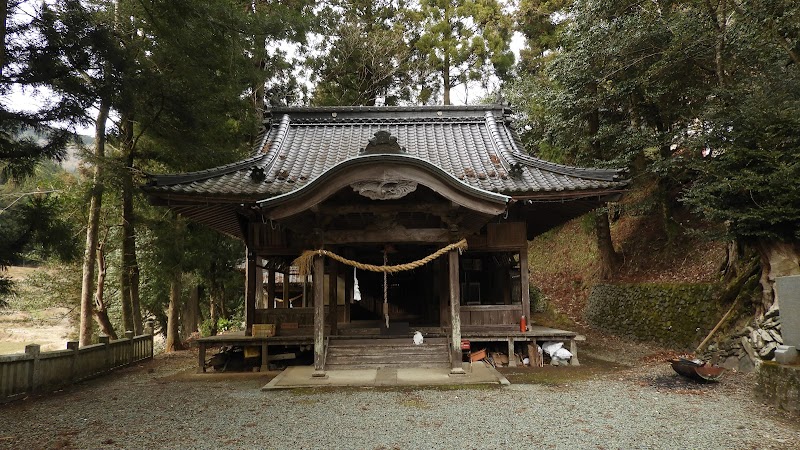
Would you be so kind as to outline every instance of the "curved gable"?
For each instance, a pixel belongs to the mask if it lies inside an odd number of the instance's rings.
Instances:
[[[381,194],[363,183],[374,183],[378,189],[383,189],[390,200],[394,196],[402,194],[402,192],[388,192],[397,190],[397,185],[410,186],[417,184],[425,186],[457,205],[482,214],[495,215],[504,212],[511,197],[473,187],[454,177],[442,169],[426,161],[412,156],[397,154],[380,154],[355,157],[337,164],[297,190],[257,202],[267,218],[276,220],[292,216],[312,208],[342,189],[351,188],[357,191],[365,189],[374,193],[372,198],[368,192],[361,194],[380,202]]]

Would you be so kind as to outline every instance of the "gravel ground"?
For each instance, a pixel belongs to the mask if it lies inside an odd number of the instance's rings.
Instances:
[[[753,375],[732,374],[719,384],[699,385],[680,379],[665,363],[643,363],[634,369],[584,357],[580,368],[504,369],[512,386],[450,389],[402,388],[313,389],[263,392],[259,389],[276,374],[193,374],[196,354],[190,351],[158,356],[153,361],[60,391],[0,406],[0,448],[29,449],[43,448],[110,449],[172,448],[181,449],[264,448],[319,449],[351,448],[362,449],[514,448],[597,449],[800,449],[800,429],[795,418],[753,400]]]

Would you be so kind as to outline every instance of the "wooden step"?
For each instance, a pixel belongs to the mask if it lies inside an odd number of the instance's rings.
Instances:
[[[427,368],[443,368],[449,366],[449,348],[446,339],[437,339],[427,340],[421,345],[414,345],[410,338],[357,339],[335,338],[330,341],[326,361],[326,367],[342,369],[353,368],[408,367]]]
[[[326,368],[330,370],[374,369],[387,368],[411,368],[434,369],[440,369],[449,368],[449,362],[434,362],[436,363],[421,362],[412,364],[404,362],[398,363],[390,363],[382,362],[384,363],[366,364],[359,363],[337,364],[326,363]]]

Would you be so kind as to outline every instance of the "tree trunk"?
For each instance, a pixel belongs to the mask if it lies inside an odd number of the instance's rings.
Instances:
[[[210,335],[217,335],[217,326],[219,317],[218,308],[218,302],[222,300],[218,298],[219,290],[212,286],[210,293],[209,316],[211,323]]]
[[[140,277],[140,273],[138,265],[138,259],[135,250],[135,242],[133,245],[134,251],[131,262],[132,262],[130,282],[131,304],[133,310],[134,330],[137,335],[143,334],[144,330],[144,324],[141,309],[139,286]],[[133,236],[135,240],[135,234]]]
[[[610,230],[609,218],[607,208],[603,208],[597,211],[595,218],[595,229],[599,254],[600,258],[599,278],[603,280],[609,279],[616,270],[619,263],[619,256],[614,248]]]
[[[600,264],[598,276],[603,280],[609,279],[616,270],[619,262],[619,256],[615,251],[611,235],[608,210],[607,205],[595,212],[595,231],[600,259]],[[595,138],[599,131],[600,125],[600,117],[599,110],[595,108],[587,114],[587,124],[588,148],[591,155],[597,159],[601,159],[601,149]],[[591,95],[597,95],[597,85],[591,82],[587,87]]]
[[[95,142],[94,155],[95,159],[85,246],[83,259],[80,320],[79,339],[79,346],[91,345],[92,341],[92,326],[91,322],[93,305],[92,293],[96,251],[98,244],[98,232],[103,190],[102,176],[103,176],[102,166],[105,155],[105,145],[106,123],[110,108],[108,100],[102,100],[97,115],[95,127]]]
[[[7,23],[8,9],[8,0],[2,0],[0,3],[0,21],[2,21],[2,27],[0,27],[0,77],[2,77],[3,70],[5,63],[5,50],[6,46],[5,43]]]
[[[706,3],[709,9],[709,13],[713,19],[713,25],[716,32],[714,61],[717,80],[720,87],[724,86],[725,82],[724,63],[723,53],[726,45],[725,37],[727,26],[727,19],[728,13],[726,0],[719,0],[715,6],[710,2]]]
[[[123,114],[120,127],[122,132],[121,147],[124,164],[122,175],[122,248],[120,275],[120,287],[123,325],[125,331],[135,331],[135,325],[131,294],[132,259],[135,254],[135,242],[133,224],[133,183],[131,172],[133,161],[133,122],[129,114]]]
[[[173,250],[176,254],[170,270],[170,294],[167,318],[166,346],[165,351],[170,352],[184,349],[179,334],[180,318],[179,318],[182,305],[181,299],[182,289],[182,278],[183,274],[182,263],[184,244],[184,235],[185,229],[183,221],[180,217],[175,217],[174,241],[170,244],[174,246]]]
[[[104,252],[104,244],[100,243],[97,247],[97,258],[98,272],[95,296],[95,307],[94,312],[95,320],[103,333],[116,341],[118,337],[114,330],[108,315],[104,299],[104,284],[106,276],[106,262]]]
[[[198,330],[200,313],[199,304],[199,286],[193,285],[190,291],[190,295],[188,301],[186,302],[182,311],[182,335],[183,339],[188,339],[192,334]]]
[[[800,275],[800,243],[796,242],[788,242],[759,240],[756,245],[757,250],[761,259],[761,264],[762,270],[760,282],[762,287],[762,301],[761,308],[756,311],[756,316],[760,316],[770,308],[776,300],[774,289],[775,279],[782,276]]]
[[[177,267],[173,268],[170,286],[170,298],[168,310],[168,315],[166,343],[165,352],[171,352],[184,349],[179,335],[179,312],[181,308],[181,296],[182,284],[181,280],[182,274],[182,269],[180,264]]]
[[[251,93],[251,99],[253,106],[256,119],[259,125],[263,123],[265,106],[265,90],[267,57],[266,40],[267,36],[262,34],[257,34],[252,36],[253,42],[253,47],[251,51],[253,65],[256,69],[256,79],[252,80]],[[252,3],[248,3],[248,9],[254,14],[258,14],[257,9],[262,6],[256,1]],[[257,133],[252,135],[251,140],[253,145],[258,136]],[[269,8],[268,4],[262,7]]]
[[[450,59],[449,55],[445,54],[442,73],[443,77],[443,105],[451,105],[450,92]]]

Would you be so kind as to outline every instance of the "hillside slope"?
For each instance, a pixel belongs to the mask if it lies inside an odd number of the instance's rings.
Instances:
[[[725,256],[725,245],[705,239],[689,230],[702,226],[684,213],[683,226],[678,235],[669,240],[663,231],[655,214],[644,215],[623,215],[612,223],[612,236],[616,248],[622,259],[621,266],[611,279],[602,282],[619,283],[694,283],[718,281],[720,268]],[[534,316],[535,321],[557,321],[567,319],[579,327],[584,326],[583,313],[591,287],[598,282],[598,251],[594,233],[586,218],[579,218],[530,241],[530,260],[531,282],[543,295],[549,309],[549,314]]]

